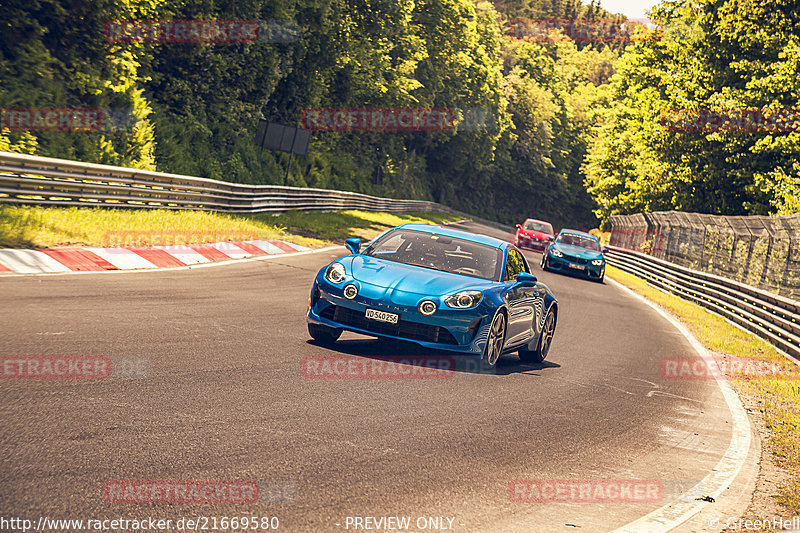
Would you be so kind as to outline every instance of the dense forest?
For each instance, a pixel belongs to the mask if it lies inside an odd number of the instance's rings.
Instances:
[[[464,211],[509,223],[528,217],[548,218],[557,226],[592,228],[611,214],[673,208],[718,213],[771,213],[798,210],[798,132],[676,131],[663,127],[663,113],[672,109],[732,107],[798,107],[800,53],[798,7],[787,0],[765,5],[752,0],[663,1],[653,12],[658,28],[639,28],[631,41],[588,42],[551,30],[546,39],[511,32],[514,21],[532,19],[611,19],[599,4],[568,0],[416,0],[245,0],[181,2],[173,0],[6,0],[0,10],[0,108],[89,108],[106,110],[107,124],[91,131],[0,129],[0,149],[172,172],[238,182],[335,188],[385,196],[435,200]],[[259,119],[299,126],[305,110],[324,108],[455,109],[459,118],[450,129],[410,131],[314,131],[307,156],[290,158],[253,145]],[[168,42],[109,38],[109,23],[128,20],[231,20],[259,22],[259,38],[212,42]]]
[[[616,66],[618,70],[611,83],[611,107],[603,110],[585,167],[588,188],[599,204],[598,213],[603,219],[610,214],[677,209],[704,213],[741,215],[794,213],[800,211],[800,4],[794,0],[705,0],[694,2],[664,1],[653,9],[650,17],[660,25],[650,38],[641,40],[629,47]],[[677,110],[687,110],[683,126],[671,127]]]

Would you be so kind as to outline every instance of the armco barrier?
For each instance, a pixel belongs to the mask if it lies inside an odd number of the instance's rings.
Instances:
[[[795,358],[800,359],[800,302],[748,285],[723,277],[691,269],[642,253],[609,245],[609,251],[606,255],[609,264],[644,279],[650,284],[696,303],[728,319],[778,347]]]
[[[358,193],[323,189],[264,185],[249,185],[181,175],[6,152],[0,152],[0,202],[42,205],[124,208],[145,208],[182,209],[242,213],[279,212],[290,210],[301,211],[355,209],[394,212],[418,211],[423,212],[437,211],[468,217],[485,224],[507,230],[507,226],[465,214],[434,202],[418,200],[406,200],[376,197]]]
[[[610,244],[618,247],[645,252],[657,258],[692,269],[721,276],[792,298],[800,298],[800,214],[777,216],[728,216],[672,211],[610,216],[612,226]]]

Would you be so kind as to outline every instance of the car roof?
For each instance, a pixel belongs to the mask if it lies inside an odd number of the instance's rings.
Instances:
[[[484,235],[472,233],[443,226],[426,224],[414,224],[408,223],[396,227],[407,229],[462,239],[498,248],[505,248],[510,245],[505,241]]]
[[[528,222],[534,222],[548,225],[552,227],[552,224],[549,222],[541,220],[530,218],[529,218],[525,220],[526,224]]]
[[[596,240],[600,240],[595,236],[589,233],[578,230],[566,229],[567,228],[560,230],[559,234],[565,233],[578,235],[592,238]]]

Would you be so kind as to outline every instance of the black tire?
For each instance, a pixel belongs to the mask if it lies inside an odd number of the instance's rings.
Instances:
[[[494,369],[501,354],[504,346],[507,327],[507,322],[505,314],[499,309],[493,318],[488,334],[486,343],[482,357],[482,360],[488,369]]]
[[[603,268],[603,270],[600,276],[596,281],[601,284],[604,283],[605,268]]]
[[[550,271],[549,266],[548,268],[548,263],[547,258],[548,260],[547,254],[545,253],[542,258],[541,267],[544,271]]]
[[[532,350],[519,349],[518,354],[521,361],[525,363],[540,363],[544,361],[548,355],[555,329],[556,323],[556,315],[551,308],[547,314],[542,329],[536,349]]]
[[[342,334],[342,330],[318,324],[308,323],[308,331],[311,337],[316,341],[323,344],[334,344]]]

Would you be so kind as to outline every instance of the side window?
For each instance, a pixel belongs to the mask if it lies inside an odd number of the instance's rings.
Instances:
[[[504,277],[503,278],[504,281],[513,281],[520,272],[528,271],[527,265],[524,258],[521,253],[514,249],[508,251],[506,268]]]

